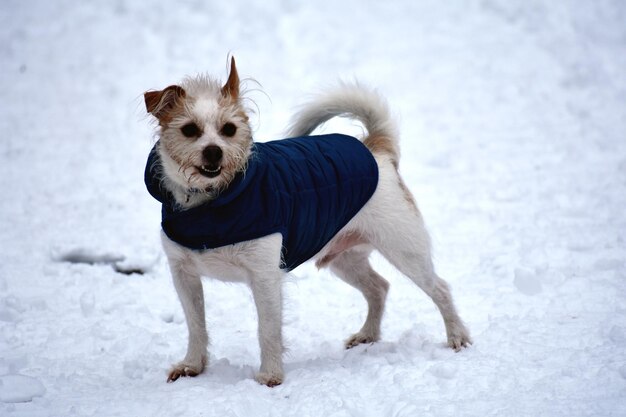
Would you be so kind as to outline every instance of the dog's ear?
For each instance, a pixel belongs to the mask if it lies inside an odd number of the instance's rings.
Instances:
[[[237,100],[239,96],[239,86],[240,82],[235,63],[234,57],[231,57],[230,73],[226,84],[222,87],[221,92],[224,97],[229,98],[233,100]]]
[[[153,115],[162,122],[167,121],[169,113],[179,100],[186,96],[186,92],[182,87],[175,85],[171,85],[161,91],[149,91],[144,93],[144,98],[147,112]]]

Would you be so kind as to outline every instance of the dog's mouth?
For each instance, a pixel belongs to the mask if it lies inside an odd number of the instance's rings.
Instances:
[[[200,174],[206,177],[210,178],[214,178],[220,175],[222,169],[221,165],[203,165],[199,167],[196,167]]]

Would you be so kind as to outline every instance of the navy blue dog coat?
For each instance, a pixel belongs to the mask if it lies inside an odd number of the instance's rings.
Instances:
[[[162,187],[158,174],[160,161],[155,145],[150,154],[145,171],[145,183],[151,195],[162,203],[162,229],[170,239],[187,248],[198,250],[212,249],[279,233],[283,236],[282,269],[291,270],[313,257],[350,221],[372,196],[378,183],[378,167],[370,151],[357,139],[347,135],[332,134],[294,138],[253,144],[247,170],[237,175],[226,190],[215,199],[194,208],[182,210],[177,206],[172,196]]]

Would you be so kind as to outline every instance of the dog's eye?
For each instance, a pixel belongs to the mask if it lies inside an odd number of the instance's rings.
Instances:
[[[185,137],[191,138],[192,137],[196,137],[200,136],[200,128],[194,123],[189,123],[181,127],[181,131]]]
[[[230,137],[234,136],[236,133],[237,129],[236,125],[230,122],[226,122],[223,126],[220,132],[223,136]]]

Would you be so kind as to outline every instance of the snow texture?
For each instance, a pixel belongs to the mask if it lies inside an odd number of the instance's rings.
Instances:
[[[29,402],[35,397],[39,397],[45,394],[45,389],[41,382],[35,378],[21,375],[12,374],[0,377],[0,402],[7,403]]]
[[[626,110],[626,6],[622,0],[541,1],[537,0],[399,1],[394,2],[265,0],[256,2],[196,1],[53,1],[3,0],[0,10],[0,187],[5,191],[0,206],[0,416],[626,416]],[[255,312],[248,288],[207,280],[205,294],[211,345],[210,368],[202,375],[165,384],[168,365],[184,357],[187,329],[159,243],[159,206],[143,188],[143,165],[155,138],[141,101],[144,90],[162,88],[199,71],[225,77],[228,52],[236,56],[240,74],[247,82],[257,140],[279,139],[295,106],[321,87],[355,77],[386,95],[401,124],[402,174],[415,195],[432,234],[438,271],[452,286],[459,311],[473,333],[475,345],[458,353],[446,348],[443,324],[432,302],[377,255],[372,263],[391,283],[381,342],[344,351],[342,340],[359,328],[367,312],[360,293],[307,263],[294,271],[285,282],[286,381],[273,390],[250,379],[259,364]],[[327,132],[339,126],[358,131],[358,125],[330,123]]]

